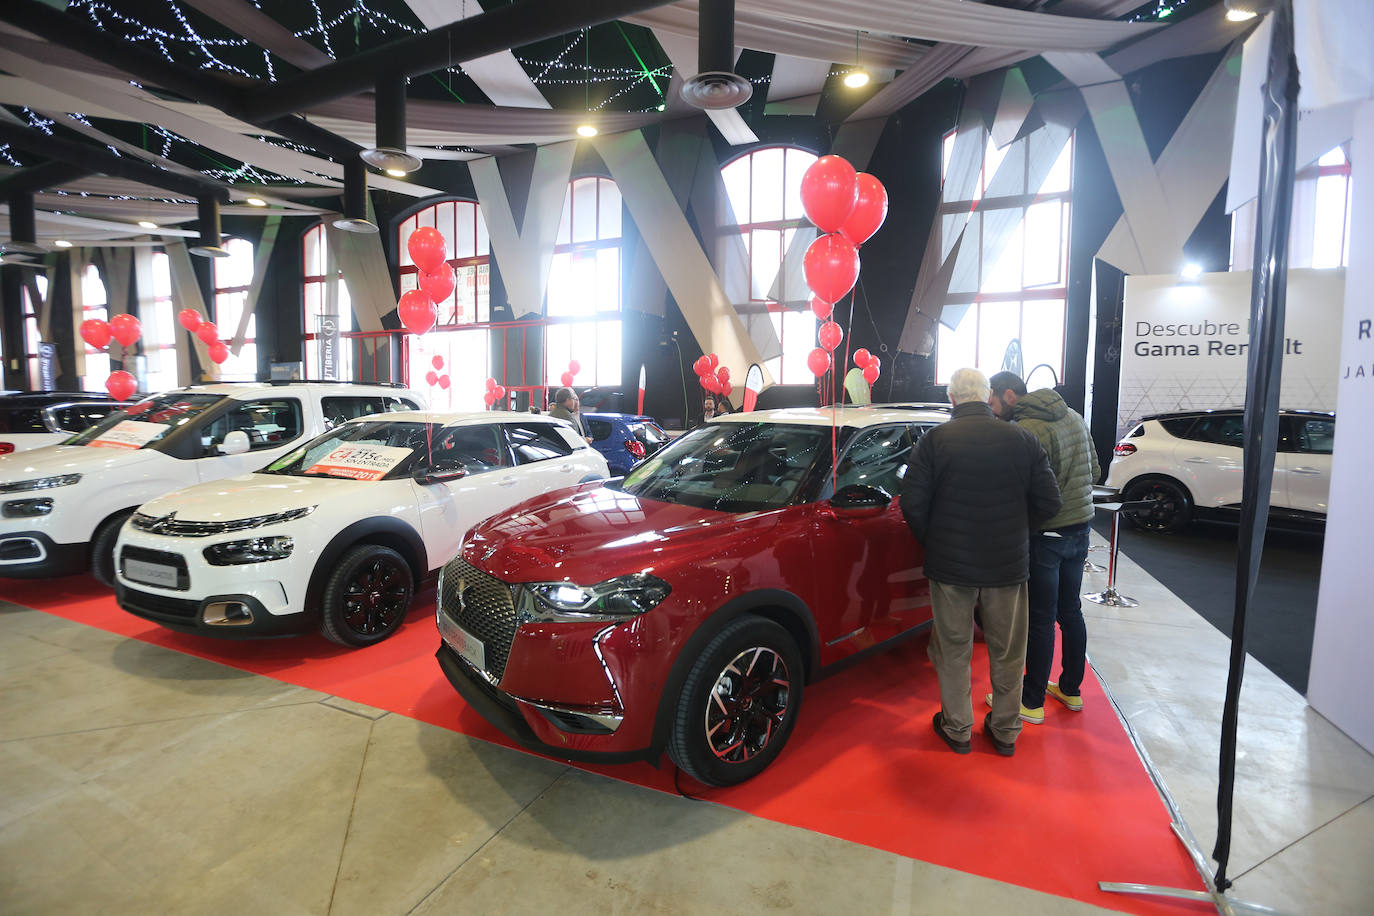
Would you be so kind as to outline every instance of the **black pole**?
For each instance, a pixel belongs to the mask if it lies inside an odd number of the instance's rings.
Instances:
[[[1263,125],[1256,239],[1253,265],[1247,393],[1244,415],[1243,489],[1229,670],[1222,724],[1217,804],[1218,832],[1213,858],[1219,863],[1214,884],[1220,893],[1232,885],[1225,875],[1230,855],[1238,711],[1245,656],[1245,625],[1249,597],[1256,586],[1268,517],[1279,421],[1279,401],[1283,350],[1288,248],[1296,154],[1298,71],[1294,51],[1292,10],[1290,0],[1280,0],[1273,12],[1273,34],[1263,95]]]

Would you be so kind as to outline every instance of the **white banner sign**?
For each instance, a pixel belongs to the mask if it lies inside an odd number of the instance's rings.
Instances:
[[[1179,410],[1237,407],[1245,403],[1249,339],[1250,271],[1202,275],[1196,282],[1186,282],[1175,276],[1127,276],[1126,281],[1121,350],[1121,369],[1117,424],[1119,434],[1142,415]],[[1345,270],[1289,270],[1281,396],[1282,408],[1334,410],[1338,377],[1337,364]]]
[[[321,474],[358,480],[372,481],[381,479],[390,471],[411,455],[412,450],[407,448],[377,445],[360,445],[346,444],[338,447],[306,470],[305,474]]]
[[[135,450],[139,449],[168,431],[169,427],[160,423],[130,420],[125,420],[102,433],[100,437],[89,442],[90,446]]]

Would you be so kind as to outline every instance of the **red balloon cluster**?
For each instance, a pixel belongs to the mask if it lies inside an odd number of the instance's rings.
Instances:
[[[141,323],[135,316],[128,314],[117,314],[107,322],[100,319],[88,319],[82,322],[79,329],[82,339],[93,348],[99,350],[105,349],[113,338],[124,347],[130,347],[141,338]]]
[[[699,358],[693,363],[693,368],[698,376],[700,385],[709,392],[727,397],[733,392],[733,385],[730,380],[731,375],[729,368],[719,364],[719,359],[716,354],[710,353]]]
[[[202,319],[200,313],[193,309],[188,308],[178,311],[178,321],[184,329],[193,334],[206,344],[208,357],[217,364],[222,364],[230,356],[228,347],[220,340],[217,326],[212,322]]]
[[[567,369],[560,374],[560,381],[563,387],[573,387],[575,376],[579,373],[582,367],[578,360],[574,359],[569,362]]]
[[[827,155],[814,162],[803,175],[800,191],[804,212],[823,234],[814,241],[804,255],[803,267],[806,280],[813,293],[811,309],[822,324],[818,330],[819,346],[808,355],[808,366],[818,378],[830,371],[834,364],[831,354],[843,339],[842,328],[831,319],[834,303],[851,291],[861,270],[858,247],[875,233],[885,219],[888,205],[886,191],[879,180],[870,175],[856,172],[848,161],[839,156]]]
[[[879,357],[871,353],[865,348],[859,348],[853,355],[853,360],[856,366],[861,369],[864,379],[870,386],[875,383],[880,374],[881,361]]]
[[[504,399],[507,394],[507,389],[503,386],[497,383],[493,377],[488,377],[485,381],[486,390],[483,397],[484,402],[489,408],[498,401]]]
[[[437,303],[445,300],[452,294],[454,287],[453,269],[447,264],[447,245],[441,233],[435,227],[419,227],[409,236],[407,249],[418,271],[416,288],[403,294],[398,303],[398,315],[404,328],[414,334],[424,334],[434,327],[437,320]]]
[[[431,363],[434,368],[426,373],[425,378],[427,383],[431,388],[437,386],[446,391],[451,386],[451,378],[446,374],[441,374],[445,364],[444,358],[440,355],[436,355],[432,358]]]

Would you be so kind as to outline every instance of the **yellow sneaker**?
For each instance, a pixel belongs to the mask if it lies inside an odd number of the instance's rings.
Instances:
[[[1049,682],[1047,685],[1046,694],[1057,700],[1071,711],[1080,712],[1083,710],[1083,700],[1081,696],[1073,696],[1065,694],[1059,687],[1056,682]]]
[[[1020,718],[1025,722],[1031,724],[1043,724],[1044,720],[1044,706],[1032,709],[1020,704]],[[993,705],[993,694],[988,692],[985,696],[986,705],[990,707]]]

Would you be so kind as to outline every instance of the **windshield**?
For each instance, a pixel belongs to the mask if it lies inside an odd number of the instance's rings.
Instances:
[[[377,420],[368,422],[350,422],[331,430],[269,464],[261,473],[309,477],[333,477],[358,480],[388,480],[406,476],[414,467],[417,457],[427,455],[441,428],[439,424]]]
[[[116,411],[93,426],[69,439],[65,444],[129,449],[156,448],[158,443],[172,432],[191,422],[206,411],[223,401],[223,396],[218,394],[194,394],[172,392],[148,398],[121,411]]]
[[[829,456],[830,429],[824,427],[768,423],[721,423],[702,426],[685,434],[631,472],[620,488],[639,497],[727,512],[749,512],[778,508],[795,502],[819,455]]]

